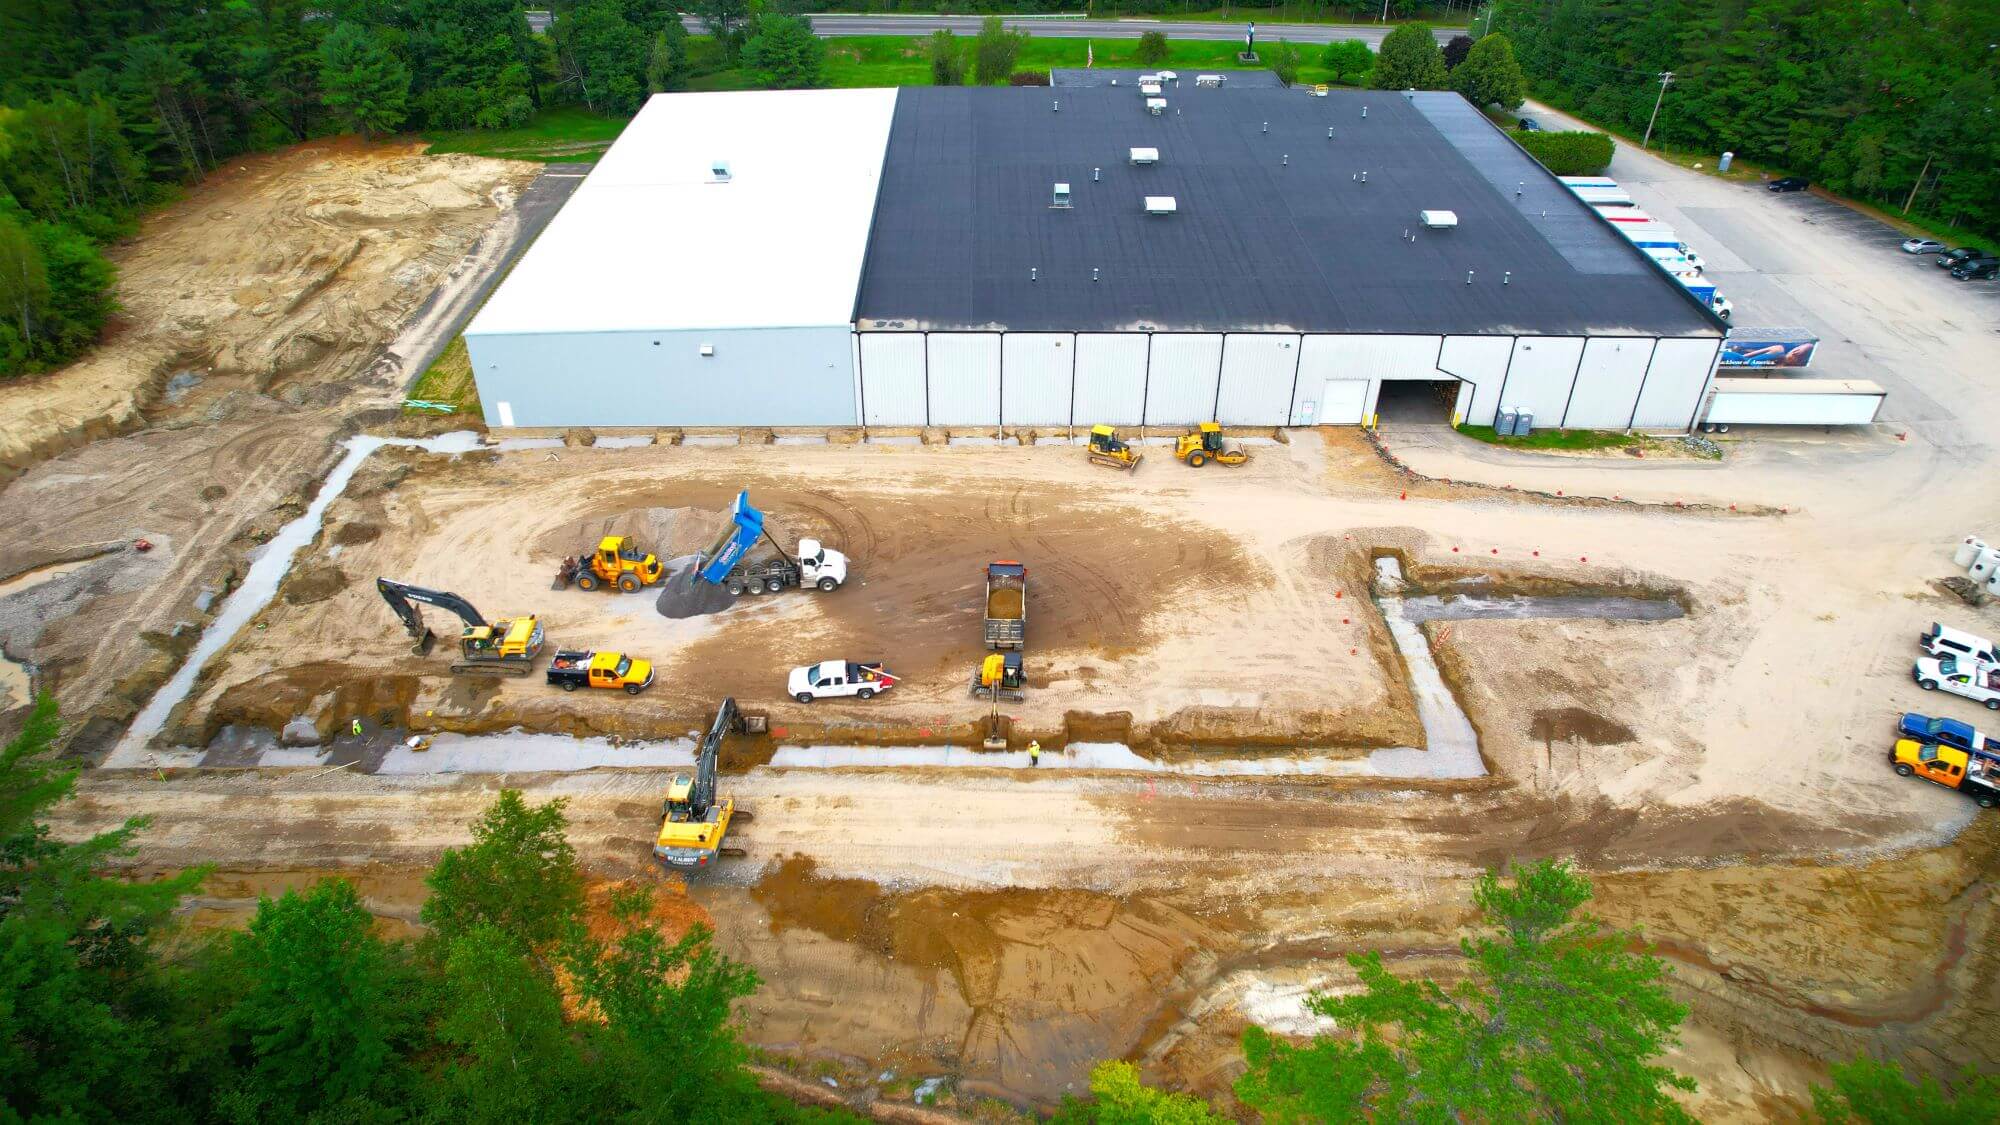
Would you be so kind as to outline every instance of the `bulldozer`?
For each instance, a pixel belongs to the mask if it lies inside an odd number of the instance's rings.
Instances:
[[[1240,441],[1227,437],[1218,422],[1207,422],[1184,434],[1177,440],[1175,457],[1191,467],[1200,467],[1211,460],[1227,465],[1241,465],[1249,459],[1249,452]]]
[[[723,739],[728,733],[757,733],[768,729],[767,716],[742,714],[732,696],[724,699],[698,752],[694,773],[676,773],[670,782],[653,851],[656,860],[667,868],[704,869],[720,857],[742,857],[746,849],[725,843],[732,824],[752,820],[750,811],[736,808],[732,798],[717,796],[718,753]]]
[[[632,593],[658,582],[663,574],[662,564],[654,554],[641,551],[627,536],[602,537],[593,554],[568,558],[561,565],[554,586],[558,589],[566,588],[572,581],[578,588],[588,591],[612,586],[622,592]]]
[[[1092,463],[1127,471],[1135,470],[1143,458],[1143,454],[1118,438],[1116,431],[1112,426],[1100,424],[1092,427],[1089,438],[1088,457]]]

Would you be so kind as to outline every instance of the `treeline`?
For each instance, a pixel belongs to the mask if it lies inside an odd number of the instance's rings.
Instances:
[[[557,801],[535,807],[506,790],[472,827],[469,845],[447,851],[428,877],[422,939],[385,940],[352,883],[334,878],[260,902],[246,931],[202,936],[169,925],[177,901],[200,890],[201,871],[138,884],[104,877],[92,869],[131,849],[143,821],[74,845],[53,840],[43,822],[49,807],[69,793],[76,777],[44,756],[56,728],[53,707],[44,696],[21,735],[0,752],[0,1119],[12,1121],[622,1121],[848,1122],[852,1114],[805,1109],[762,1092],[745,1066],[749,1052],[731,1026],[731,1005],[759,983],[751,969],[717,952],[699,925],[676,939],[661,932],[652,886],[631,885],[592,905]]]
[[[519,0],[87,0],[0,0],[0,375],[44,369],[69,359],[94,339],[112,309],[112,273],[97,248],[132,231],[138,214],[233,156],[334,132],[511,127],[552,101],[579,103],[608,114],[630,114],[648,91],[678,88],[688,70],[687,36],[672,7],[642,0],[575,0],[556,4],[548,35],[532,35]],[[741,19],[744,0],[710,0],[706,6]]]
[[[1891,209],[2000,237],[2000,49],[2000,5],[1987,0],[1861,0],[1835,4],[1809,0],[1501,0],[1493,16],[1494,29],[1508,33],[1539,97],[1607,126],[1641,134],[1659,100],[1655,144],[1718,154],[1724,150]],[[1659,75],[1674,75],[1662,100]]]

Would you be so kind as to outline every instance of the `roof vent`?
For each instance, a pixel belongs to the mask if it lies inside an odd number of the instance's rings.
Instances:
[[[1225,81],[1225,76],[1218,74],[1197,74],[1196,79],[1196,87],[1221,87]]]
[[[1132,165],[1149,165],[1157,163],[1160,158],[1158,149],[1153,147],[1134,147],[1129,150],[1129,160]]]
[[[1071,185],[1066,182],[1058,182],[1053,185],[1052,201],[1050,207],[1058,209],[1071,209]]]
[[[1157,73],[1143,73],[1138,76],[1138,81],[1142,84],[1159,84],[1161,80],[1161,76]]]
[[[1449,210],[1424,210],[1419,212],[1419,219],[1423,226],[1430,229],[1454,229],[1458,224],[1458,218],[1454,212]]]
[[[1159,215],[1167,215],[1177,213],[1177,202],[1174,196],[1145,196],[1144,201],[1145,210],[1148,214]]]
[[[1156,97],[1162,94],[1162,85],[1157,82],[1142,82],[1140,88],[1143,95],[1150,97]]]
[[[729,182],[731,178],[731,170],[729,162],[725,160],[717,159],[711,161],[711,182]]]
[[[1162,81],[1178,81],[1178,76],[1177,72],[1170,70],[1162,70],[1157,73],[1157,78]]]
[[[1144,104],[1148,112],[1155,116],[1162,115],[1167,106],[1166,99],[1159,97],[1147,97]]]

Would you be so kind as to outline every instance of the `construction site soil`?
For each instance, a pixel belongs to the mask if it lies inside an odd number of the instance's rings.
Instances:
[[[220,736],[268,746],[302,718],[320,740],[360,718],[383,741],[414,731],[680,739],[703,727],[724,694],[770,717],[770,734],[726,743],[723,789],[758,816],[731,836],[749,855],[686,887],[648,861],[666,769],[546,771],[530,738],[502,773],[363,772],[353,748],[285,750],[302,768],[89,769],[54,824],[68,838],[150,815],[132,872],[220,866],[183,912],[195,926],[239,925],[261,895],[334,873],[353,878],[390,933],[418,932],[425,871],[504,785],[568,802],[571,838],[596,879],[662,882],[661,928],[707,923],[765,982],[739,1009],[749,1038],[801,1072],[765,1078],[913,1121],[912,1086],[937,1077],[957,1113],[983,1095],[1040,1108],[1079,1088],[1097,1058],[1135,1058],[1151,1080],[1227,1101],[1244,1025],[1310,1034],[1309,992],[1355,987],[1343,953],[1380,949],[1401,969],[1453,976],[1477,873],[1512,860],[1568,855],[1596,881],[1596,913],[1655,942],[1692,1014],[1670,1063],[1701,1083],[1689,1106],[1706,1121],[1795,1118],[1829,1063],[1866,1051],[1935,1072],[2000,1066],[2000,968],[1991,883],[2000,830],[1959,795],[1892,775],[1884,758],[1897,713],[1914,706],[1979,719],[1973,704],[1918,696],[1908,674],[1915,634],[1932,621],[2000,629],[2000,604],[1970,606],[1939,583],[1968,514],[1992,514],[1990,488],[1950,452],[1889,439],[1827,449],[1775,440],[1734,512],[1737,465],[1608,466],[1567,458],[1518,489],[1487,461],[1426,447],[1420,456],[1496,476],[1474,485],[1416,476],[1355,431],[1291,432],[1240,468],[1191,470],[1158,456],[1130,475],[1089,466],[1076,446],[814,443],[755,433],[742,444],[594,445],[586,433],[551,448],[369,454],[265,606],[205,665],[160,742],[202,749]],[[0,389],[0,734],[18,725],[29,686],[54,693],[71,725],[64,752],[96,763],[185,656],[261,545],[306,510],[349,434],[436,431],[393,412],[411,362],[451,330],[429,312],[489,273],[530,167],[341,142],[234,163],[120,249],[126,318],[94,355],[65,371]],[[662,617],[654,596],[550,589],[558,560],[622,533],[669,560],[705,547],[744,488],[785,545],[816,536],[852,560],[845,588],[742,599],[716,613]],[[984,565],[999,558],[1027,564],[1027,700],[1003,705],[1015,747],[1118,743],[1174,765],[1230,766],[1223,776],[989,765],[773,766],[781,747],[976,746],[990,708],[967,691],[983,646]],[[552,645],[622,650],[657,661],[658,682],[643,696],[449,675],[446,652],[421,657],[373,588],[377,575],[460,593],[490,616],[540,613]],[[1379,557],[1396,558],[1411,596],[1601,596],[1674,604],[1666,619],[1424,619],[1417,628],[1477,735],[1485,777],[1368,776],[1374,750],[1428,754],[1412,673],[1371,588]],[[881,660],[903,679],[880,698],[797,704],[784,695],[788,669],[827,658]],[[447,649],[458,622],[426,610]]]

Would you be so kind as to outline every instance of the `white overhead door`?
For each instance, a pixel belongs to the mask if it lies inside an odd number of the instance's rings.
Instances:
[[[925,346],[923,334],[915,333],[861,333],[860,338],[861,382],[865,424],[872,426],[922,426],[927,424],[926,400]]]
[[[1362,422],[1371,384],[1368,379],[1328,379],[1321,382],[1317,399],[1309,401],[1313,421],[1300,424],[1343,425],[1357,425]]]
[[[1567,410],[1561,424],[1566,428],[1603,429],[1623,429],[1629,424],[1640,387],[1652,355],[1654,341],[1649,338],[1621,338],[1604,337],[1588,339]]]
[[[997,426],[1000,420],[1000,336],[996,333],[932,333],[928,334],[929,424],[935,426]]]
[[[1516,340],[1512,360],[1499,401],[1500,409],[1531,412],[1537,429],[1555,428],[1561,424],[1585,341],[1580,337],[1521,337]]]
[[[1282,426],[1288,424],[1299,356],[1297,335],[1231,334],[1225,338],[1216,419],[1227,425]]]
[[[1074,337],[1069,334],[1043,333],[1007,333],[1002,340],[1001,387],[1001,421],[1003,425],[1068,425],[1071,421],[1072,370],[1075,356]]]
[[[1213,419],[1223,344],[1220,334],[1156,333],[1152,338],[1144,420],[1147,425],[1184,425]]]
[[[1720,341],[1712,338],[1659,339],[1641,391],[1632,425],[1636,428],[1686,430],[1690,425],[1713,372]]]
[[[1073,424],[1082,427],[1096,424],[1137,425],[1143,420],[1147,380],[1148,337],[1138,333],[1081,333],[1075,337]]]

